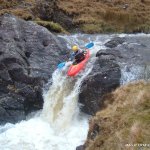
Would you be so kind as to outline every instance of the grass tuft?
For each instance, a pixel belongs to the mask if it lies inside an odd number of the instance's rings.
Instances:
[[[129,33],[134,33],[139,32],[150,33],[150,1],[148,0],[92,0],[94,1],[88,0],[58,0],[57,2],[53,1],[49,2],[45,0],[38,1],[34,0],[26,0],[22,1],[16,0],[0,0],[0,14],[11,13],[22,18],[26,20],[33,20],[38,17],[42,20],[48,21],[51,20],[52,22],[55,17],[55,11],[62,12],[71,20],[73,20],[74,27],[79,27],[83,32],[90,33],[111,33],[109,32],[118,33],[122,32]]]
[[[114,150],[120,149],[125,150],[129,150],[133,148],[133,150],[138,150],[139,147],[129,147],[125,144],[149,144],[150,138],[150,103],[150,83],[147,83],[143,81],[138,81],[140,82],[131,83],[127,85],[125,85],[119,88],[107,97],[106,101],[105,102],[105,108],[97,113],[95,117],[91,120],[92,124],[91,123],[88,135],[88,138],[85,145],[86,145],[86,150],[105,150],[109,149]],[[97,132],[96,136],[92,137],[93,133],[95,133],[95,129],[92,127],[96,124],[100,130]],[[112,101],[114,102],[110,102],[110,100]]]
[[[50,21],[46,21],[38,20],[34,22],[36,22],[36,23],[42,26],[47,28],[48,30],[59,33],[67,33],[63,27],[57,23],[52,22]]]

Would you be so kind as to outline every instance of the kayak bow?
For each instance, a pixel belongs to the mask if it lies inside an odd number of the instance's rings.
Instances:
[[[86,64],[86,63],[90,57],[90,52],[88,49],[87,52],[85,56],[85,59],[79,63],[75,65],[71,65],[67,73],[68,76],[74,76],[78,74],[84,67]]]

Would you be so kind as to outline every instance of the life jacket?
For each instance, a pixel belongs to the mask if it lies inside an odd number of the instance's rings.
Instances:
[[[84,52],[79,50],[78,51],[74,53],[75,60],[78,62],[82,61],[85,57],[84,54]]]

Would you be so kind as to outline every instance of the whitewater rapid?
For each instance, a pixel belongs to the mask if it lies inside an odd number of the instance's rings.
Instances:
[[[60,36],[66,40],[68,44],[68,48],[71,48],[72,45],[76,44],[83,48],[87,43],[94,42],[95,46],[91,50],[92,58],[88,63],[85,70],[84,70],[75,78],[70,78],[66,76],[66,70],[69,65],[69,61],[62,71],[58,70],[55,70],[52,76],[52,79],[49,80],[50,84],[49,88],[43,92],[44,101],[44,105],[42,110],[37,112],[33,115],[29,116],[28,119],[15,124],[8,123],[4,126],[0,126],[0,150],[75,150],[77,146],[78,146],[84,143],[86,139],[89,126],[88,124],[89,116],[85,115],[80,112],[80,106],[78,102],[78,95],[80,90],[80,86],[83,80],[90,72],[92,68],[94,62],[96,58],[95,57],[96,52],[101,49],[105,49],[104,43],[108,41],[117,35],[95,35],[78,34],[74,35],[70,35]],[[132,75],[124,74],[123,78],[131,79]],[[120,34],[121,37],[125,36],[124,34]]]
[[[80,77],[75,79],[68,78],[66,74],[59,70],[56,70],[53,74],[51,80],[52,84],[48,90],[44,92],[44,103],[43,110],[37,113],[33,116],[29,120],[23,121],[14,125],[12,124],[7,124],[0,128],[0,150],[58,150],[74,150],[79,145],[83,144],[86,138],[88,129],[88,119],[89,117],[79,111],[78,100],[79,87],[82,81],[91,70],[91,66],[89,63],[90,67],[86,69],[84,75],[80,74]],[[66,70],[64,67],[64,71]]]
[[[66,65],[61,71],[57,69],[54,72],[51,79],[49,81],[50,85],[49,89],[43,92],[44,103],[43,110],[40,111],[31,116],[29,116],[27,120],[22,121],[16,124],[11,124],[9,123],[4,126],[0,126],[0,150],[60,150],[75,150],[77,146],[78,146],[84,143],[86,139],[89,125],[88,124],[89,116],[85,115],[80,112],[80,106],[78,103],[78,96],[80,88],[81,83],[85,77],[89,74],[92,68],[95,58],[93,57],[88,63],[86,69],[79,74],[76,78],[71,78],[67,77],[66,72],[68,65],[69,67],[69,61]],[[88,37],[81,37],[81,35],[73,35],[69,37],[67,36],[60,36],[68,42],[69,49],[73,44],[81,45],[85,45],[93,40]],[[95,54],[99,50],[100,46],[96,46],[96,42],[95,45],[92,49],[91,54]]]

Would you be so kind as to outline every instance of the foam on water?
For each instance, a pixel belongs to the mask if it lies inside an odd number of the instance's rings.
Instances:
[[[54,72],[50,81],[52,83],[48,90],[44,92],[44,104],[43,109],[34,116],[27,120],[16,124],[7,124],[4,126],[0,126],[0,150],[74,150],[79,145],[83,144],[86,138],[88,130],[88,116],[79,112],[78,96],[80,87],[83,80],[90,72],[92,68],[94,60],[97,58],[93,57],[88,63],[84,71],[83,71],[75,78],[70,78],[66,76],[66,72],[69,62],[66,65],[62,71],[58,70]],[[82,49],[81,45],[86,45],[87,43],[94,42],[95,46],[91,50],[92,56],[95,56],[96,52],[101,49],[105,48],[104,44],[116,35],[94,35],[78,34],[66,36],[62,36],[68,43],[69,48],[75,44],[79,45]],[[127,81],[130,79],[134,79],[135,73],[137,69],[129,74],[122,69],[122,79]],[[127,36],[125,34],[117,35],[121,37]]]
[[[88,126],[87,119],[88,118],[84,117],[78,118],[78,120],[74,120],[71,125],[66,132],[62,132],[58,135],[56,135],[53,129],[54,128],[51,128],[49,123],[44,121],[39,117],[38,118],[34,118],[27,121],[23,121],[10,128],[10,129],[2,133],[1,132],[0,141],[0,149],[3,150],[53,150],[74,150],[76,146],[82,144],[86,138]]]

